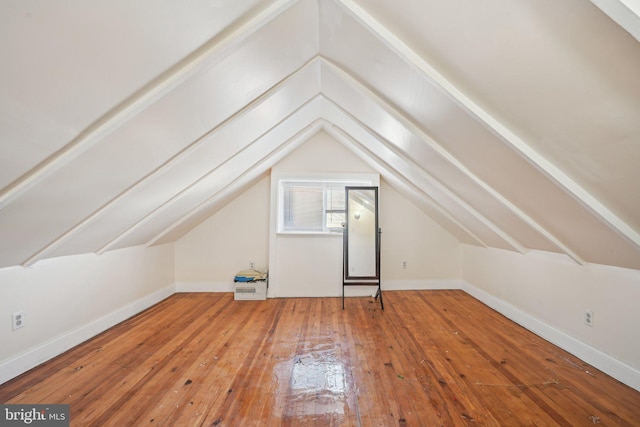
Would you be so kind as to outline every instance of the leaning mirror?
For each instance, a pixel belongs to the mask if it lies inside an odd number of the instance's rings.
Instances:
[[[343,304],[344,308],[344,286],[354,285],[365,286],[378,286],[376,297],[381,294],[380,289],[380,233],[378,217],[378,187],[345,187],[345,212],[344,251]]]

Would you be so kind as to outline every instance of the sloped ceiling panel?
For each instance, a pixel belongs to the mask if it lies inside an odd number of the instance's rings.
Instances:
[[[463,224],[447,212],[434,200],[406,176],[401,175],[373,152],[366,148],[367,144],[362,144],[368,139],[355,140],[353,136],[332,124],[327,126],[325,130],[332,136],[360,158],[373,169],[379,172],[382,178],[395,188],[398,192],[411,201],[436,222],[461,242],[476,245],[487,246]],[[369,136],[374,140],[376,138]]]
[[[640,3],[636,0],[590,0],[596,5],[637,40],[640,41]]]
[[[211,39],[231,30],[243,20],[264,8],[267,3],[256,0],[176,3],[170,0],[131,3],[126,1],[92,2],[73,0],[63,2],[17,1],[10,0],[0,3],[0,26],[3,30],[0,46],[2,57],[0,78],[0,140],[12,143],[12,161],[0,167],[0,189],[6,186],[70,142],[102,116]]]
[[[0,241],[0,258],[9,260],[11,264],[23,263],[30,258],[37,248],[45,247],[130,187],[144,178],[208,131],[254,100],[313,56],[317,48],[314,10],[311,3],[298,3],[262,28],[259,36],[253,35],[239,48],[225,58],[179,86],[106,137],[90,145],[75,157],[68,155],[57,161],[64,164],[0,211],[0,233],[9,237]],[[287,45],[286,49],[267,55],[271,47]]]
[[[221,191],[210,194],[208,198],[189,211],[184,213],[180,218],[161,231],[145,244],[149,245],[170,243],[180,238],[222,207],[227,202],[244,191],[261,177],[269,175],[271,167],[290,153],[322,129],[324,125],[322,119],[317,119],[302,128],[296,133],[291,136],[291,125],[302,126],[317,115],[319,107],[319,98],[316,98],[292,115],[293,122],[286,126],[277,126],[274,131],[264,136],[266,143],[272,138],[278,142],[279,146],[261,159],[255,159],[254,163],[243,165],[247,169],[239,168],[235,172],[239,175],[226,185]]]
[[[356,76],[391,104],[413,120],[465,166],[544,228],[565,251],[575,254],[574,258],[591,261],[604,260],[611,261],[611,248],[621,248],[627,255],[625,265],[637,265],[637,243],[633,239],[636,233],[622,234],[623,226],[612,233],[611,223],[603,222],[596,202],[589,204],[590,199],[580,200],[571,193],[578,186],[569,181],[565,187],[552,173],[555,169],[545,170],[533,159],[527,159],[522,151],[514,150],[514,142],[524,146],[522,139],[506,140],[500,133],[505,126],[495,126],[493,121],[483,122],[484,118],[465,110],[477,107],[471,104],[460,105],[461,99],[433,80],[421,62],[414,61],[395,44],[395,40],[386,36],[372,19],[348,1],[339,3],[323,3],[322,13],[321,51],[329,58]],[[633,161],[639,158],[636,150],[628,153]],[[588,193],[575,191],[577,195]]]
[[[450,2],[403,0],[401,5],[380,0],[284,0],[264,2],[246,1],[128,3],[105,2],[96,8],[70,3],[56,10],[30,1],[2,3],[1,20],[18,39],[0,41],[0,53],[16,62],[0,71],[0,112],[0,142],[3,154],[0,176],[0,266],[32,263],[47,257],[174,241],[267,172],[272,165],[316,132],[327,131],[379,171],[385,179],[463,242],[523,252],[536,249],[565,253],[578,262],[596,262],[640,269],[640,197],[635,189],[640,157],[640,89],[633,77],[640,74],[638,43],[591,4],[575,0],[472,4],[455,0]],[[60,26],[65,28],[48,39],[48,34]],[[26,51],[16,40],[25,39]]]
[[[520,250],[521,246],[518,242],[527,242],[528,248],[555,251],[559,250],[550,241],[542,236],[505,204],[498,194],[485,185],[439,144],[410,120],[381,99],[377,94],[365,88],[352,78],[332,64],[325,63],[322,74],[323,78],[323,93],[353,115],[395,149],[413,169],[429,175],[442,187],[448,189],[449,194],[465,202],[456,204],[456,211],[463,209],[475,211],[475,217],[482,216],[484,220],[494,222],[493,227],[500,233],[499,229],[503,228],[511,234],[509,249]],[[429,192],[430,196],[434,197],[433,193]]]
[[[627,192],[638,181],[640,170],[637,166],[640,150],[638,139],[640,132],[640,88],[636,77],[640,72],[640,44],[591,4],[579,1],[551,2],[489,2],[469,4],[465,2],[406,2],[407,7],[395,8],[382,1],[366,2],[366,10],[422,58],[435,67],[466,96],[479,104],[516,136],[509,143],[608,223],[620,233],[638,245],[639,195]]]
[[[296,146],[304,142],[297,137],[298,133],[304,130],[317,116],[315,110],[316,106],[313,102],[306,104],[292,117],[292,121],[276,125],[272,130],[229,159],[202,179],[178,195],[179,199],[169,201],[125,235],[112,248],[125,247],[148,243],[154,240],[166,230],[172,228],[173,224],[180,223],[194,211],[207,207],[211,199],[216,197],[236,180],[241,178],[246,174],[261,175]],[[294,140],[295,145],[285,143]],[[308,133],[307,138],[313,135]]]
[[[261,136],[272,131],[278,122],[291,115],[319,92],[319,66],[313,63],[303,67],[288,77],[286,84],[274,86],[257,100],[253,102],[196,140],[164,165],[133,188],[111,201],[83,223],[82,233],[75,233],[64,242],[60,242],[58,249],[51,252],[52,256],[96,251],[107,246],[114,236],[121,234],[164,204],[168,198],[177,203],[177,196],[185,190],[197,184],[229,159],[248,147]]]
[[[413,182],[406,177],[398,174],[397,171],[388,166],[386,162],[382,160],[360,143],[334,126],[328,126],[327,132],[342,143],[371,167],[379,172],[382,178],[386,181],[401,194],[412,202],[426,214],[461,242],[478,246],[486,246],[486,244],[467,227],[447,212],[434,200]]]
[[[380,159],[382,163],[396,174],[402,176],[412,182],[432,199],[441,209],[458,222],[462,223],[483,244],[506,249],[514,249],[492,226],[488,220],[470,210],[466,203],[458,198],[432,176],[417,168],[411,168],[403,157],[389,147],[388,143],[359,124],[350,119],[344,111],[338,111],[334,108],[325,110],[325,117],[342,129],[373,155]]]

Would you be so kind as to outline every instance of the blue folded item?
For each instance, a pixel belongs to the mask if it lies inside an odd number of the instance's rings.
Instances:
[[[234,278],[234,282],[247,282],[262,281],[266,281],[269,273],[251,269],[253,270],[244,270],[237,273]]]

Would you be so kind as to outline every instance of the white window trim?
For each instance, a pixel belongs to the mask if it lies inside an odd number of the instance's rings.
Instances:
[[[284,229],[283,209],[284,203],[284,196],[283,187],[285,182],[316,183],[343,183],[347,186],[379,186],[380,179],[378,174],[366,173],[314,173],[312,174],[290,173],[278,175],[277,182],[276,231],[276,235],[293,235],[322,236],[333,235],[342,236],[342,230],[311,231],[299,230],[288,230]]]

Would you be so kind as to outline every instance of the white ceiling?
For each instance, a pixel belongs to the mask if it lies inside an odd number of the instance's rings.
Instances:
[[[0,150],[0,266],[28,265],[48,257],[173,242],[265,174],[269,168],[318,131],[326,131],[379,171],[383,177],[462,242],[516,251],[541,250],[563,253],[576,260],[640,269],[640,69],[640,20],[632,0],[534,0],[529,1],[347,0],[199,0],[83,1],[3,0],[0,7]]]

